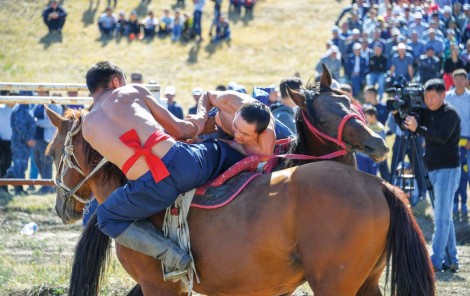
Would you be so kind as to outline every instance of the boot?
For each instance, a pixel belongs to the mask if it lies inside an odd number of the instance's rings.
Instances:
[[[157,259],[161,260],[170,271],[164,270],[164,276],[165,280],[178,280],[185,276],[189,271],[191,267],[192,259],[188,254],[177,246],[170,240],[164,237],[162,232],[154,227],[148,220],[141,220],[131,224],[123,233],[118,236],[115,240],[119,244]]]

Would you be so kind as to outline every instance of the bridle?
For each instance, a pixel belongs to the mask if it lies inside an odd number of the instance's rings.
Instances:
[[[90,178],[105,164],[109,161],[103,157],[103,158],[100,162],[93,170],[90,174],[86,176],[78,165],[77,159],[74,153],[74,146],[72,142],[74,136],[81,131],[82,126],[81,121],[77,120],[73,120],[72,126],[70,130],[66,134],[63,148],[63,152],[57,167],[57,173],[56,178],[54,181],[57,187],[59,187],[63,192],[66,199],[73,197],[78,201],[82,203],[87,204],[95,198],[83,198],[75,193],[86,183],[86,181]],[[64,181],[64,177],[69,169],[74,169],[85,178],[82,180],[72,189],[67,186]]]
[[[309,131],[318,139],[322,142],[325,140],[332,142],[342,149],[326,154],[326,155],[317,156],[298,154],[283,154],[270,156],[273,158],[282,158],[298,160],[327,160],[342,156],[348,153],[348,144],[344,142],[342,137],[344,128],[347,122],[352,119],[355,118],[366,124],[364,115],[359,104],[353,101],[353,108],[355,108],[358,114],[352,113],[345,115],[342,119],[338,128],[337,138],[332,137],[322,132],[316,128],[314,126],[311,122],[311,116],[303,110],[300,111],[303,119],[307,126]],[[306,104],[310,114],[314,114],[313,106],[314,96],[308,92],[304,92],[306,99]],[[315,96],[319,96],[322,91],[331,91],[331,88],[327,88],[321,87],[319,93],[315,93]]]
[[[308,130],[318,138],[326,140],[332,142],[341,148],[340,150],[336,151],[339,155],[338,156],[343,155],[347,153],[347,148],[348,144],[345,143],[343,139],[343,131],[346,124],[349,120],[353,119],[357,119],[366,125],[365,117],[362,111],[360,106],[357,102],[353,101],[351,106],[356,109],[357,113],[350,113],[345,115],[342,119],[338,128],[337,137],[335,138],[328,135],[315,128],[313,124],[312,125],[311,115],[314,114],[313,107],[314,96],[308,92],[305,92],[307,108],[308,108],[310,114],[308,114],[303,110],[301,111],[302,117],[308,128]],[[325,90],[321,88],[321,91]],[[329,87],[327,90],[331,90]],[[316,96],[320,95],[318,93]]]

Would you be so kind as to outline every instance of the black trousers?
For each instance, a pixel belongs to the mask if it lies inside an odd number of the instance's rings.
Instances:
[[[0,178],[3,177],[6,173],[7,169],[11,166],[12,162],[11,141],[4,140],[0,140]],[[1,185],[0,190],[7,190],[7,186],[2,186]]]

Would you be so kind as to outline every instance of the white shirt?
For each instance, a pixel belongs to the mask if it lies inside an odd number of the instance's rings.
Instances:
[[[10,121],[12,110],[12,108],[10,108],[6,105],[4,104],[0,104],[0,123],[1,121],[0,128],[0,139],[6,141],[10,141],[11,139],[12,131]]]
[[[202,11],[204,7],[205,3],[205,0],[194,0],[194,10],[197,11]]]

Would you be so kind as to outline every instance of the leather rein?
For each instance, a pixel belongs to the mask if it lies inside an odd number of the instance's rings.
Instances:
[[[96,172],[109,161],[103,157],[103,158],[93,170],[89,175],[85,175],[80,167],[74,163],[78,163],[77,159],[74,153],[73,137],[79,132],[81,131],[82,126],[80,120],[74,120],[71,129],[67,132],[64,143],[63,149],[63,153],[58,164],[56,177],[54,181],[57,187],[59,187],[63,192],[66,199],[73,197],[78,201],[82,203],[87,204],[95,198],[83,198],[76,194],[76,193]],[[75,187],[71,188],[66,185],[64,181],[64,177],[68,170],[69,169],[73,169],[75,170],[84,177]]]

